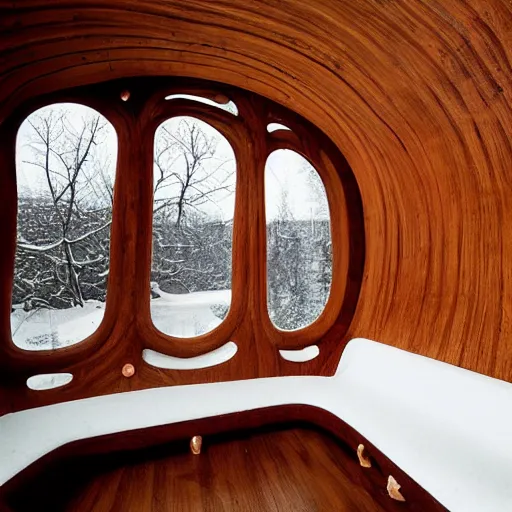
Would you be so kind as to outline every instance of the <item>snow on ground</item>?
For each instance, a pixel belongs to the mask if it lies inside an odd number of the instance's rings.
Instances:
[[[40,309],[27,312],[16,307],[11,315],[11,330],[14,343],[19,347],[28,350],[45,350],[65,347],[80,342],[95,331],[103,319],[105,304],[98,301],[87,301],[84,306],[58,310]],[[182,337],[191,337],[208,332],[219,325],[227,312],[231,299],[231,290],[197,292],[186,294],[170,294],[151,300],[151,316],[156,328],[168,335]]]
[[[22,309],[15,309],[11,316],[11,329],[13,341],[18,347],[28,350],[45,350],[65,347],[81,341],[93,333],[100,324],[104,314],[104,303],[97,301],[87,301],[83,308],[79,306],[65,309],[39,309],[26,312]]]
[[[226,290],[215,291],[195,292],[187,294],[162,294],[162,296],[151,301],[151,316],[155,327],[165,334],[180,337],[193,337],[210,331],[219,325],[227,312],[231,299],[231,290]]]

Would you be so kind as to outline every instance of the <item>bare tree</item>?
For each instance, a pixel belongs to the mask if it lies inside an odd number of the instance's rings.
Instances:
[[[101,152],[100,147],[105,141],[106,121],[101,116],[91,113],[78,120],[77,115],[57,107],[53,107],[28,117],[28,147],[31,158],[23,162],[33,169],[32,187],[36,193],[20,198],[15,289],[24,290],[27,294],[21,298],[29,308],[37,306],[64,307],[84,304],[84,289],[104,289],[108,264],[108,243],[112,204],[112,180],[106,171],[109,164],[107,154]],[[26,275],[32,275],[28,283]]]
[[[291,330],[303,327],[314,321],[324,308],[330,288],[332,269],[332,261],[328,205],[321,179],[311,165],[305,163],[298,171],[306,174],[306,181],[309,187],[309,202],[304,201],[304,213],[309,213],[301,218],[296,218],[289,204],[289,193],[292,189],[291,180],[280,184],[279,196],[276,217],[267,223],[267,256],[268,306],[271,319],[279,328]]]
[[[231,220],[219,220],[218,212],[222,210],[221,202],[234,193],[234,158],[219,153],[219,138],[202,127],[203,123],[192,118],[182,118],[163,124],[159,129],[156,136],[154,159],[155,171],[154,192],[153,261],[153,279],[167,284],[168,288],[183,292],[230,287],[231,241]]]
[[[175,223],[178,228],[189,211],[194,211],[202,213],[201,207],[209,202],[214,203],[220,199],[223,191],[228,195],[234,193],[233,171],[227,169],[228,159],[219,158],[217,154],[218,138],[207,134],[199,122],[191,118],[182,118],[176,129],[164,123],[157,132],[154,158],[155,162],[155,181],[154,186],[155,206],[154,213],[164,209],[175,218]]]

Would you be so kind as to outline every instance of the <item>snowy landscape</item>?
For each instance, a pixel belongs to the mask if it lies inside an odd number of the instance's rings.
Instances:
[[[97,329],[104,315],[109,266],[109,251],[117,141],[113,127],[91,108],[63,103],[43,108],[31,115],[21,126],[17,141],[18,231],[11,319],[12,339],[17,346],[29,350],[58,349],[81,341]],[[212,127],[194,118],[176,117],[162,123],[155,136],[154,177],[153,253],[151,273],[151,317],[156,327],[165,334],[186,338],[209,332],[220,324],[227,314],[231,301],[231,256],[236,174],[236,158],[229,143]],[[268,308],[271,319],[279,329],[293,330],[306,326],[319,316],[328,298],[332,268],[329,214],[323,185],[317,173],[305,159],[292,151],[278,150],[271,154],[267,162],[265,179],[266,195],[268,281]]]
[[[93,333],[101,323],[104,315],[104,303],[95,300],[85,302],[83,306],[78,306],[62,309],[36,308],[27,312],[21,308],[16,308],[11,315],[11,330],[14,343],[21,348],[28,350],[44,350],[62,348],[81,341]]]
[[[99,327],[104,315],[105,303],[95,300],[85,301],[84,306],[60,309],[37,308],[27,312],[20,308],[16,308],[11,315],[11,331],[15,345],[27,350],[43,350],[63,348],[78,342],[92,334]],[[159,297],[151,300],[151,314],[154,325],[161,331],[169,335],[180,337],[192,337],[202,333],[211,331],[221,323],[223,317],[216,312],[229,309],[231,290],[220,290],[218,291],[195,292],[187,294],[168,294],[163,298]]]

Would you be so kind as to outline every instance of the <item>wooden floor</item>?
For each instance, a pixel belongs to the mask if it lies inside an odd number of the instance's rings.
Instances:
[[[365,481],[358,482],[361,474],[355,455],[347,450],[330,436],[311,429],[293,428],[294,429],[209,439],[205,439],[202,453],[197,456],[190,454],[185,443],[162,446],[137,452],[82,458],[74,465],[60,463],[55,471],[48,471],[10,500],[13,512],[43,511],[104,512],[108,511],[137,512],[181,512],[260,511],[299,512],[319,511],[338,512],[353,511],[372,512],[384,510],[408,510],[407,505],[392,501],[386,494],[384,481],[381,490],[369,489]]]

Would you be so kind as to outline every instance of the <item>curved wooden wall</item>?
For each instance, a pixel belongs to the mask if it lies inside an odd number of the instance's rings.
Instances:
[[[264,95],[310,119],[334,141],[352,167],[361,191],[366,229],[366,268],[356,315],[345,338],[363,336],[506,380],[512,380],[512,235],[512,178],[512,109],[512,4],[504,0],[310,0],[211,1],[119,0],[81,2],[72,0],[5,0],[0,8],[0,120],[33,95],[125,76],[170,74],[216,80]],[[323,371],[332,372],[345,345],[341,340]]]
[[[55,350],[30,351],[17,347],[10,338],[11,294],[16,236],[16,147],[8,142],[0,146],[0,161],[5,161],[0,176],[0,189],[3,193],[0,211],[6,238],[0,257],[0,282],[5,286],[0,298],[0,376],[9,386],[10,412],[53,403],[113,393],[154,387],[291,375],[321,375],[352,321],[361,285],[364,259],[364,234],[361,200],[354,176],[346,161],[327,138],[305,119],[253,93],[215,83],[174,77],[146,77],[110,81],[35,97],[13,113],[0,129],[0,140],[10,141],[24,119],[41,106],[62,102],[79,103],[94,108],[112,122],[118,137],[118,155],[114,194],[106,307],[103,321],[93,334],[75,345]],[[169,336],[157,330],[151,319],[149,294],[152,243],[154,135],[159,125],[168,118],[186,115],[208,123],[224,135],[234,150],[237,169],[236,197],[233,230],[232,305],[225,320],[211,332],[189,339]],[[320,316],[310,325],[294,331],[282,331],[273,326],[267,311],[267,276],[264,180],[267,157],[277,149],[290,149],[308,158],[325,184],[330,212],[332,244],[332,283],[328,300]],[[237,356],[222,364],[194,370],[164,369],[147,364],[143,359],[143,349],[152,349],[166,355],[185,358],[202,355],[231,341],[237,344]],[[64,387],[43,391],[28,389],[27,377],[52,371],[72,373],[74,379]],[[240,114],[235,116],[216,107],[185,99],[166,101],[167,95],[180,93],[234,100]],[[279,349],[300,349],[312,344],[320,345],[320,356],[301,364],[287,361],[279,356]],[[290,130],[267,133],[267,122],[282,121]],[[133,365],[133,373],[125,379],[122,369],[125,364]],[[130,91],[130,97],[126,102],[121,99],[121,91]]]

